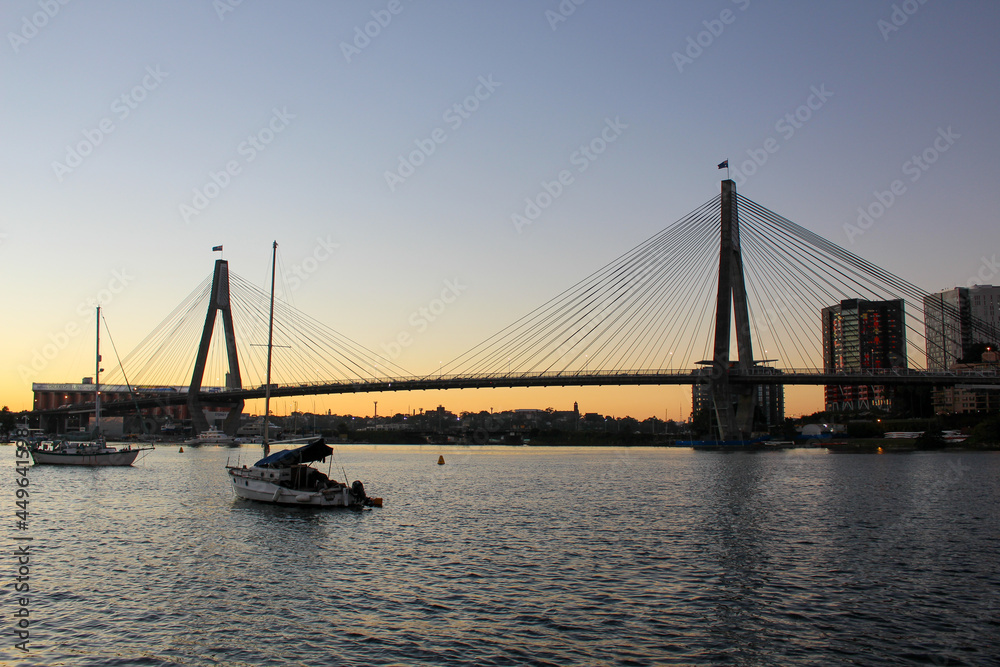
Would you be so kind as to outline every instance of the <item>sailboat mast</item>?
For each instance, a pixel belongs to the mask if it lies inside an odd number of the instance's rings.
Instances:
[[[266,456],[269,452],[269,406],[271,386],[271,370],[272,360],[273,338],[274,300],[275,279],[276,251],[278,244],[274,240],[272,248],[272,268],[270,301],[269,324],[267,355],[267,363],[265,393],[265,412],[263,426],[263,448]]]
[[[99,305],[96,308],[96,354],[95,377],[95,418],[96,430],[95,437],[99,436],[101,432],[101,417],[100,368],[101,361],[100,348],[100,313],[101,309]]]

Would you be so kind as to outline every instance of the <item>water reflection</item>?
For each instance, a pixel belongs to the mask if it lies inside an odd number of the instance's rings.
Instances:
[[[764,660],[761,651],[762,635],[767,633],[763,610],[769,601],[767,592],[771,587],[771,570],[770,555],[767,548],[768,530],[774,520],[781,520],[780,514],[775,516],[769,504],[767,485],[768,468],[761,463],[765,454],[732,452],[728,453],[712,453],[705,459],[705,508],[701,530],[706,540],[708,565],[711,570],[704,595],[709,608],[710,631],[715,647],[710,659],[721,661],[737,660],[741,664],[759,664]]]
[[[362,512],[285,508],[234,499],[225,470],[226,449],[157,450],[146,467],[121,470],[32,469],[32,528],[39,544],[40,649],[33,659],[39,665],[522,664],[758,664],[879,663],[990,664],[995,645],[1000,537],[1000,455],[971,455],[957,474],[948,454],[834,457],[821,452],[733,453],[643,449],[474,448],[444,452],[447,465],[437,467],[438,447],[344,447],[335,463],[387,501],[384,508]]]

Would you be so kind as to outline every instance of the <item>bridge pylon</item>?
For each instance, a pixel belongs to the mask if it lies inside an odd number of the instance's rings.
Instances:
[[[199,399],[209,348],[214,330],[217,313],[221,311],[225,335],[229,371],[226,376],[226,389],[242,389],[242,384],[237,353],[234,324],[231,309],[228,263],[225,259],[216,260],[210,298],[205,322],[187,398],[188,409],[195,433],[200,433],[208,429],[209,425],[204,411],[205,406]],[[223,424],[223,430],[230,435],[236,435],[244,403],[243,399],[229,403],[230,410]]]
[[[730,375],[735,372],[747,374],[754,366],[747,298],[740,242],[736,190],[735,182],[728,179],[721,182],[721,236],[715,336],[710,387],[721,440],[736,440],[750,438],[756,404],[756,387],[748,384],[735,384],[730,382]],[[734,362],[730,359],[731,327],[735,323],[738,359]]]

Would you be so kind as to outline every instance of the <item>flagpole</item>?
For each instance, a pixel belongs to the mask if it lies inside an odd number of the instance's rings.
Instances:
[[[725,180],[730,180],[730,173],[729,169],[728,158],[727,159],[717,165],[717,169],[725,168],[727,172],[727,179]]]

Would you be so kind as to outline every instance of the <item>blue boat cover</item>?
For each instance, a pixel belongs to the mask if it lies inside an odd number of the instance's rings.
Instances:
[[[300,447],[276,452],[256,462],[254,467],[265,467],[278,468],[289,467],[293,465],[308,463],[321,460],[332,454],[332,448],[326,445],[323,438],[320,438]]]

